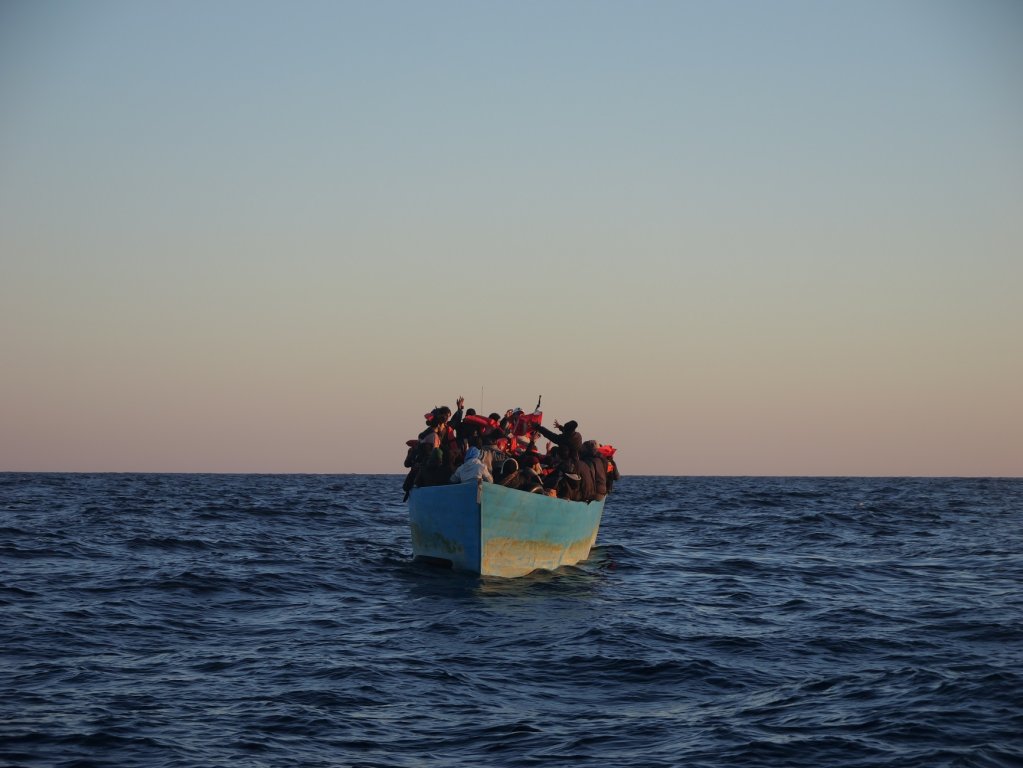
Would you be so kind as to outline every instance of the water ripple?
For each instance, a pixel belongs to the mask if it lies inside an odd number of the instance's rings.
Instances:
[[[508,581],[446,571],[412,561],[399,476],[0,475],[0,643],[5,695],[0,700],[0,764],[15,766],[452,766],[819,766],[884,768],[1023,765],[1023,481],[833,478],[624,478],[609,501],[598,545],[580,565]]]

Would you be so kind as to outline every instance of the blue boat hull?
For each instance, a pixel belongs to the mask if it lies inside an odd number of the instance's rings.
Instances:
[[[465,483],[413,489],[408,500],[414,556],[451,562],[453,567],[490,576],[513,577],[524,575],[538,569],[553,570],[563,565],[573,565],[587,558],[596,538],[604,506],[603,500],[588,503],[574,502],[511,489],[489,483]]]

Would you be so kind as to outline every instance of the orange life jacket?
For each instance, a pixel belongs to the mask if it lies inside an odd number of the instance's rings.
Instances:
[[[512,426],[513,435],[521,437],[536,430],[536,427],[542,423],[542,412],[538,411],[529,414],[519,411],[515,416]]]
[[[491,431],[500,429],[500,422],[474,414],[464,416],[463,421],[473,424],[480,428],[480,434],[486,434]]]

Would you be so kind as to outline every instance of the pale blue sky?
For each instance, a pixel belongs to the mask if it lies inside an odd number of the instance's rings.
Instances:
[[[619,446],[626,471],[680,474],[1021,474],[1023,456],[1023,6],[1012,2],[743,2],[493,3],[9,2],[0,7],[0,388],[0,470],[400,471],[403,441],[416,433],[422,412],[461,393],[491,409],[532,404],[542,391],[550,418],[577,418],[585,434]]]

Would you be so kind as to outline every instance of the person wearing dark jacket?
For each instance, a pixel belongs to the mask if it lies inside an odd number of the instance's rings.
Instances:
[[[418,469],[415,479],[415,486],[420,487],[447,483],[451,473],[447,470],[443,448],[442,447],[447,428],[447,415],[440,412],[440,409],[435,409],[432,426],[422,433],[417,445],[418,455],[416,462]]]
[[[580,455],[581,462],[589,465],[592,469],[594,481],[594,500],[602,500],[608,493],[608,468],[606,459],[600,455],[597,441],[591,440],[583,443]]]
[[[470,446],[481,447],[478,440],[479,426],[473,421],[467,420],[463,417],[476,415],[475,409],[471,408],[463,411],[464,397],[460,396],[456,399],[457,410],[450,420],[450,423],[455,432],[458,445],[464,456]]]
[[[516,489],[520,488],[521,478],[518,463],[514,458],[509,458],[503,461],[499,484],[506,487]]]
[[[547,429],[541,425],[537,425],[536,430],[559,448],[558,454],[562,459],[563,464],[568,463],[574,464],[575,460],[579,458],[579,453],[582,446],[582,437],[577,431],[577,422],[573,420],[561,425],[556,419],[553,426],[560,430],[560,434]],[[572,469],[566,467],[566,471],[572,472]]]
[[[589,503],[596,498],[595,493],[595,483],[593,466],[588,461],[582,460],[576,461],[576,470],[575,474],[580,478],[577,493],[577,500]]]
[[[458,428],[462,423],[463,416],[465,415],[464,406],[464,396],[459,396],[456,400],[456,412],[450,416],[448,422],[451,427],[456,430],[456,435],[458,435]],[[471,408],[468,413],[475,413]]]

